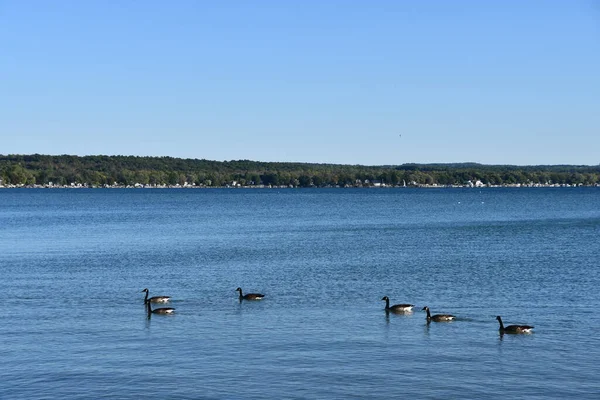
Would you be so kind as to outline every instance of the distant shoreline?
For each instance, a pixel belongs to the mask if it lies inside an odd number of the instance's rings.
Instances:
[[[220,161],[160,157],[106,156],[50,156],[35,154],[0,156],[0,186],[46,188],[68,187],[121,188],[228,188],[232,188],[361,187],[418,187],[422,188],[461,187],[555,187],[592,186],[600,184],[600,166],[578,166],[574,165],[536,166],[485,165],[473,163],[439,164],[405,164],[390,166],[374,166],[292,163],[273,163],[244,160]]]
[[[76,184],[70,185],[0,185],[0,189],[108,189],[173,189],[177,190],[194,189],[275,189],[324,189],[328,188],[337,189],[440,189],[458,189],[462,188],[473,189],[516,188],[568,188],[591,187],[600,187],[599,183],[588,185],[580,184],[576,185],[566,184],[516,184],[494,185],[433,185],[421,184],[402,186],[403,185],[357,186],[318,186],[307,187],[284,185],[275,185],[221,186],[187,185],[90,185]]]

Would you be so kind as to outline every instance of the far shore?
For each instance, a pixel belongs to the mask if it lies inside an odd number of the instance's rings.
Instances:
[[[486,184],[475,184],[469,183],[461,185],[416,184],[404,185],[387,185],[383,184],[377,185],[335,185],[302,187],[290,185],[231,185],[218,186],[192,185],[187,184],[183,185],[145,185],[141,184],[129,185],[109,184],[101,185],[75,184],[63,185],[48,184],[44,185],[0,185],[0,189],[108,189],[278,189],[317,188],[376,188],[380,189],[393,188],[468,188],[562,188],[589,187],[600,187],[598,183],[591,185],[577,184],[579,185],[563,184],[545,184],[533,183],[523,184],[519,183],[513,184],[494,185]]]

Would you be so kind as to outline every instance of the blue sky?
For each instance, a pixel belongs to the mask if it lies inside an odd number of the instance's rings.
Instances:
[[[495,1],[307,1],[82,1],[0,0],[0,154],[45,154],[166,156],[218,160],[286,161],[372,165],[444,162],[478,162],[486,164],[600,164],[600,0]]]

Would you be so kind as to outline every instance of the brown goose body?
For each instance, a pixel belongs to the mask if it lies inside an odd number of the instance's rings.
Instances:
[[[502,333],[517,334],[521,334],[532,333],[532,328],[533,330],[534,326],[524,325],[512,325],[504,326],[503,322],[500,316],[495,317],[499,321],[500,326],[499,330],[502,335]]]
[[[260,300],[264,298],[265,297],[263,294],[255,293],[243,294],[242,289],[239,287],[235,290],[239,292],[239,297],[240,301],[243,300]]]
[[[390,300],[388,296],[384,296],[381,300],[385,300],[386,302],[385,311],[389,312],[400,313],[407,313],[412,312],[412,308],[415,306],[411,304],[398,304],[390,306]]]
[[[147,305],[147,309],[148,315],[149,316],[152,314],[160,314],[162,315],[173,314],[175,310],[175,308],[165,307],[160,308],[152,309],[151,305],[148,301]]]
[[[429,307],[425,306],[422,310],[425,310],[427,313],[427,318],[426,316],[427,322],[433,321],[436,322],[446,322],[454,320],[456,318],[454,315],[446,314],[439,314],[431,315],[430,312]]]
[[[148,297],[149,295],[149,290],[146,288],[141,291],[146,293],[144,301],[144,303],[166,303],[170,301],[170,296],[160,296]]]

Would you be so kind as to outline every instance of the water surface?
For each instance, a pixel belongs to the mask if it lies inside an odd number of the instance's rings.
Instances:
[[[600,188],[517,188],[509,189],[335,189],[255,190],[0,189],[0,290],[4,297],[0,354],[0,398],[22,399],[45,398],[298,398],[491,398],[511,394],[529,398],[598,398],[600,367],[599,317]],[[146,317],[141,290],[147,286],[151,295],[171,295],[177,315]],[[495,316],[501,314],[506,324],[525,323],[536,326],[534,335],[499,335]],[[387,294],[393,303],[409,302],[417,306],[410,315],[386,315],[381,297]],[[435,313],[453,313],[457,322],[425,324],[424,304]],[[266,294],[264,301],[238,303],[237,288]]]

